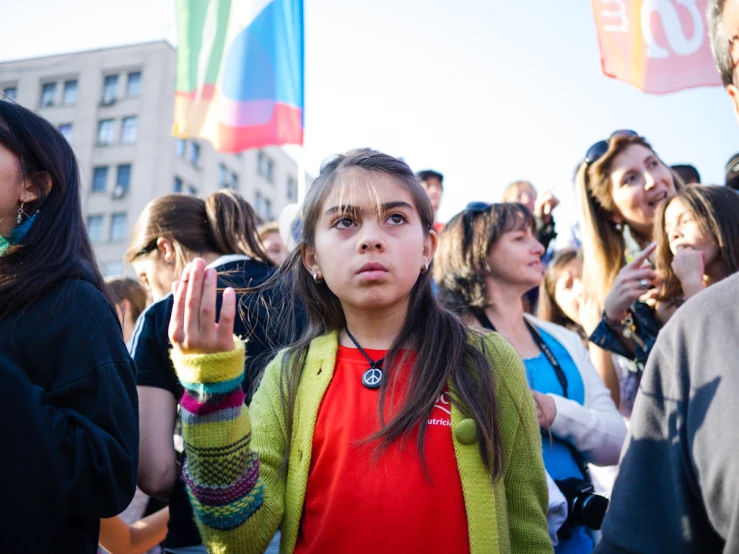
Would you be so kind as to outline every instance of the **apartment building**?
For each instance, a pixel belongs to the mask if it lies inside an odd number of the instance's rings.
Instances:
[[[0,63],[0,93],[41,115],[55,125],[71,144],[78,158],[82,176],[84,213],[100,267],[107,276],[131,273],[122,260],[133,225],[147,203],[154,198],[172,192],[204,196],[220,188],[233,188],[246,198],[264,221],[275,219],[284,206],[297,200],[297,163],[281,148],[273,147],[230,154],[217,153],[208,141],[175,139],[171,135],[174,96],[175,50],[167,41],[153,42]]]

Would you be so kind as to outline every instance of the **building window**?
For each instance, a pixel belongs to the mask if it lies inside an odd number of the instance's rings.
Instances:
[[[228,187],[228,180],[227,182],[228,172],[226,167],[223,163],[219,165],[218,182],[219,186],[224,187],[224,188]]]
[[[103,192],[107,190],[108,166],[102,166],[100,167],[95,167],[93,171],[92,188],[92,192]]]
[[[139,96],[141,93],[141,72],[133,72],[128,74],[126,90],[126,96],[132,97],[135,96]]]
[[[230,187],[232,190],[238,190],[238,176],[236,173],[232,172],[231,174],[231,178]]]
[[[200,155],[200,146],[195,141],[191,141],[190,144],[189,160],[194,167],[199,167]]]
[[[187,193],[190,195],[195,196],[199,193],[198,192],[197,188],[193,185],[188,185]]]
[[[127,236],[127,214],[125,213],[115,213],[112,215],[109,239],[112,242],[116,242],[125,240]]]
[[[55,102],[56,92],[56,83],[47,83],[42,85],[41,98],[40,104],[42,107],[53,106]]]
[[[110,104],[114,103],[117,99],[118,95],[118,75],[110,75],[105,77],[104,81],[104,85],[102,101],[103,104]]]
[[[296,202],[298,198],[297,181],[292,177],[288,177],[287,182],[287,197],[288,201]]]
[[[174,181],[173,188],[174,193],[182,193],[184,185],[182,179],[178,177],[174,177]]]
[[[262,208],[262,196],[260,192],[256,191],[255,195],[254,208],[258,216],[261,216]]]
[[[137,116],[132,116],[130,117],[126,117],[122,119],[121,132],[120,142],[126,144],[130,144],[135,142],[137,137]]]
[[[175,141],[175,153],[178,158],[182,158],[185,156],[186,144],[186,139],[177,138]]]
[[[123,276],[123,263],[119,261],[104,263],[103,272],[104,277],[119,277]]]
[[[272,209],[271,202],[269,199],[265,199],[264,202],[264,218],[267,222],[268,221],[272,220],[273,216],[272,215]]]
[[[72,125],[71,123],[69,124],[65,124],[59,125],[58,129],[60,133],[64,136],[67,141],[70,142],[72,138]]]
[[[123,164],[117,166],[116,183],[116,192],[121,196],[130,189],[131,173],[132,168],[131,164]]]
[[[77,103],[78,84],[77,80],[71,80],[64,83],[63,95],[62,104],[69,105]]]
[[[8,100],[16,100],[17,94],[17,87],[6,87],[3,91],[3,93]]]
[[[115,123],[113,119],[107,119],[105,120],[100,120],[98,129],[97,144],[100,145],[108,145],[113,144],[114,140],[115,132]]]
[[[103,235],[103,215],[90,215],[87,219],[87,229],[89,238],[92,243],[98,243],[102,241]]]
[[[266,156],[262,151],[259,151],[257,155],[257,168],[258,174],[266,178],[268,182],[273,183],[274,163],[271,159]]]

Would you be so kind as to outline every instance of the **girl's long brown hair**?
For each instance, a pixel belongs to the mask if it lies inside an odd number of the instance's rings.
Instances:
[[[614,159],[632,145],[641,145],[654,152],[650,144],[641,136],[616,136],[610,139],[608,151],[598,160],[589,165],[584,160],[577,171],[575,180],[577,201],[583,238],[583,291],[585,297],[595,299],[602,309],[606,297],[625,262],[626,246],[622,231],[617,229],[611,218],[616,210],[611,191],[611,170]],[[684,187],[682,182],[674,171],[672,173],[676,191]]]
[[[384,366],[392,369],[407,361],[401,350],[415,353],[407,388],[396,392],[397,375],[389,368],[390,378],[384,380],[380,389],[378,409],[382,426],[380,431],[369,439],[380,441],[380,451],[398,439],[410,437],[418,429],[417,446],[423,464],[424,442],[428,416],[447,383],[451,384],[451,402],[477,423],[479,452],[493,479],[501,475],[504,466],[502,439],[500,434],[493,372],[499,369],[491,366],[480,334],[470,333],[462,321],[441,306],[434,297],[430,271],[422,272],[410,293],[409,309],[402,328],[388,352]],[[321,335],[343,329],[346,323],[340,302],[324,282],[316,283],[302,264],[301,253],[306,247],[314,245],[316,228],[326,198],[337,187],[341,187],[342,177],[348,170],[364,172],[369,179],[378,172],[390,176],[411,195],[427,235],[431,232],[434,214],[427,196],[411,169],[402,161],[388,155],[368,149],[359,149],[337,156],[324,164],[318,177],[309,190],[302,209],[302,237],[274,278],[277,283],[286,278],[291,281],[293,294],[303,301],[308,317],[308,326],[301,338],[288,349],[282,359],[281,376],[282,406],[287,419],[287,448],[283,462],[283,470],[287,467],[298,387],[302,376],[303,362],[312,341]],[[389,421],[384,417],[388,394],[402,396],[404,400]]]
[[[138,257],[156,249],[158,238],[166,238],[171,241],[176,253],[176,272],[180,272],[188,260],[187,252],[197,255],[208,252],[223,254],[246,254],[269,265],[274,265],[265,252],[257,234],[257,217],[253,209],[243,197],[230,190],[221,190],[210,194],[205,200],[194,196],[182,194],[169,194],[154,199],[147,205],[135,224],[125,260],[130,263]]]
[[[669,238],[665,230],[665,213],[669,204],[678,198],[687,204],[696,220],[703,235],[712,238],[719,251],[719,260],[724,278],[739,271],[739,194],[735,191],[722,186],[696,186],[685,188],[660,206],[657,213],[655,232],[657,242],[656,259],[657,270],[663,275],[664,280],[658,299],[676,305],[681,304],[684,296],[681,283],[672,268],[673,255],[669,243]]]

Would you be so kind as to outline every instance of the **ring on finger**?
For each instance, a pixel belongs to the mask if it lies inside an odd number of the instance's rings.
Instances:
[[[649,281],[646,279],[642,279],[639,281],[639,285],[641,289],[645,290],[649,288]]]

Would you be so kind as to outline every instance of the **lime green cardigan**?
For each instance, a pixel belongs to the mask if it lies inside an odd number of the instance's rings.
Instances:
[[[297,394],[290,455],[286,475],[279,470],[285,451],[287,433],[286,420],[280,401],[281,355],[270,363],[248,410],[233,403],[222,418],[216,412],[204,416],[183,399],[184,432],[188,458],[184,473],[204,543],[212,553],[262,553],[277,529],[282,526],[281,554],[292,553],[296,545],[309,474],[314,431],[320,405],[333,376],[338,346],[338,332],[333,332],[316,339],[310,345]],[[495,380],[505,462],[503,477],[493,483],[481,459],[476,438],[476,424],[453,405],[451,412],[454,448],[465,501],[471,553],[547,553],[553,550],[547,531],[546,516],[548,501],[540,438],[534,402],[526,380],[522,363],[514,350],[500,335],[493,333],[484,337]],[[237,343],[235,350],[226,354],[172,356],[183,385],[195,396],[214,387],[222,394],[229,383],[238,383],[243,366],[243,345]],[[229,494],[229,502],[213,501],[213,493],[239,489],[244,493]],[[258,473],[258,482],[248,480]]]

